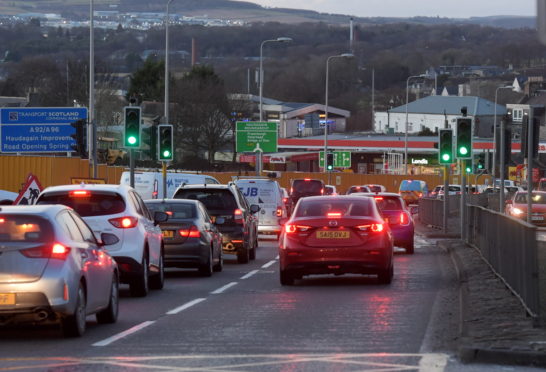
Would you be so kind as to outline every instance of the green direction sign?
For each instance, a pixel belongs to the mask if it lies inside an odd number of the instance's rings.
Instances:
[[[339,168],[350,168],[351,166],[351,152],[347,151],[334,151],[334,167]],[[324,167],[324,151],[319,152],[319,167]]]
[[[236,152],[252,152],[260,150],[264,152],[277,152],[277,123],[273,122],[236,122]]]

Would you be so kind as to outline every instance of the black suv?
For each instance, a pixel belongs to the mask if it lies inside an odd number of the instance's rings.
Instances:
[[[290,196],[292,211],[295,207],[297,202],[301,197],[314,196],[319,196],[324,195],[325,189],[325,185],[323,181],[319,179],[310,179],[307,178],[303,179],[294,179],[291,181]]]
[[[255,259],[258,244],[257,227],[257,218],[253,215],[261,209],[258,205],[249,205],[247,201],[240,191],[232,182],[226,185],[209,184],[203,185],[182,185],[174,192],[174,199],[187,199],[198,200],[204,204],[210,216],[215,220],[221,216],[223,220],[222,224],[217,223],[218,229],[223,234],[222,241],[223,252],[229,254],[236,254],[239,263],[246,263],[251,259]]]

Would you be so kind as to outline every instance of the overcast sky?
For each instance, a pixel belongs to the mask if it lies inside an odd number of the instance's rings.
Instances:
[[[535,14],[536,0],[417,0],[244,0],[269,7],[304,9],[314,10],[320,12],[352,15],[362,17],[372,17],[376,16],[389,17],[436,16],[458,18],[464,18],[476,16],[507,15],[521,15],[530,16]]]

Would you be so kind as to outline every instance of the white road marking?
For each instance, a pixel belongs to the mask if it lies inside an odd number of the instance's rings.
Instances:
[[[276,260],[271,260],[273,261],[270,261],[262,266],[262,268],[267,268],[271,266],[276,263]]]
[[[259,272],[259,270],[254,270],[252,271],[251,271],[240,278],[242,280],[247,279]]]
[[[426,354],[419,360],[419,372],[443,372],[447,366],[448,360],[448,356],[445,354]]]
[[[277,261],[279,259],[279,255],[278,254],[275,258]]]
[[[223,292],[233,286],[239,284],[236,282],[232,282],[222,287],[217,289],[212,292],[209,293],[213,294],[219,294]]]
[[[120,339],[135,333],[146,327],[147,327],[151,325],[156,322],[154,321],[146,321],[144,322],[139,324],[129,329],[111,337],[93,344],[91,345],[100,347],[102,346],[106,346]]]
[[[165,314],[169,315],[173,315],[176,314],[193,306],[201,302],[206,300],[206,298],[197,298],[187,303],[169,311]]]

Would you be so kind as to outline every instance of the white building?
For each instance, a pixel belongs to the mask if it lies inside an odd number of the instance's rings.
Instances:
[[[493,136],[493,124],[495,114],[499,117],[506,113],[506,108],[498,103],[495,111],[495,103],[479,97],[469,96],[429,96],[409,103],[406,110],[406,105],[393,108],[385,112],[375,112],[374,131],[380,133],[394,134],[406,132],[406,114],[407,116],[407,133],[416,134],[427,128],[433,132],[437,129],[453,128],[457,117],[461,117],[461,108],[466,107],[468,116],[474,118],[474,136],[489,138]]]

